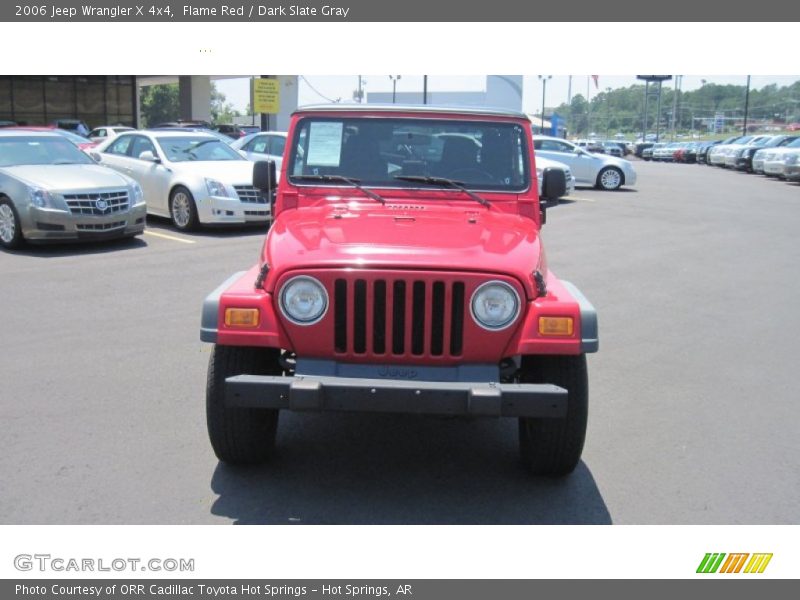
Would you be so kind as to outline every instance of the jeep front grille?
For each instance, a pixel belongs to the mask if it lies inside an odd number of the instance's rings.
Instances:
[[[64,194],[63,197],[72,214],[100,216],[104,216],[115,213],[124,212],[128,210],[129,204],[128,192],[124,190],[98,193],[97,192]]]
[[[466,297],[464,282],[425,280],[348,279],[338,278],[334,282],[333,299],[334,331],[334,348],[336,353],[362,355],[460,356],[463,352],[464,322]]]

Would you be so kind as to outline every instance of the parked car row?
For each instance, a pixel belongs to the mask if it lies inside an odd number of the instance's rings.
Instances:
[[[93,129],[99,142],[62,128],[9,126],[0,129],[0,246],[13,249],[25,242],[97,240],[136,236],[144,231],[146,214],[168,217],[178,230],[189,230],[201,224],[265,224],[271,221],[271,201],[252,186],[253,160],[276,158],[269,151],[281,152],[286,134],[273,132],[255,133],[247,137],[254,144],[249,153],[232,147],[233,138],[204,128],[184,125],[146,130],[110,126]]]
[[[709,153],[707,164],[751,172],[762,173],[766,172],[766,164],[770,163],[770,175],[783,176],[783,164],[786,158],[794,155],[798,146],[793,144],[800,144],[800,135],[788,134],[781,135],[742,136],[727,140],[716,147]]]
[[[642,159],[655,161],[703,164],[781,178],[790,181],[800,180],[800,134],[791,134],[734,136],[724,140],[662,143],[657,143],[641,150]]]

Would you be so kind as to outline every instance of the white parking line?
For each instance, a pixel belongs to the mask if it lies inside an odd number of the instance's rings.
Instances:
[[[144,234],[183,243],[188,244],[194,244],[197,243],[193,240],[187,239],[166,234],[160,233],[145,229]]]

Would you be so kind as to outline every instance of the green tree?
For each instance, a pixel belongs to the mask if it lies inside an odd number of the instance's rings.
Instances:
[[[211,104],[210,109],[211,119],[213,124],[231,123],[235,117],[241,116],[241,113],[235,109],[233,105],[227,101],[225,94],[219,91],[212,82],[211,89]]]
[[[151,86],[143,87],[140,96],[140,107],[143,127],[149,127],[164,122],[177,120],[179,116],[179,93],[177,84],[161,84]]]
[[[164,122],[175,121],[180,119],[179,84],[160,84],[141,88],[140,103],[143,127],[150,127]],[[240,114],[227,99],[224,93],[220,92],[212,82],[211,87],[210,112],[212,124],[229,123]]]

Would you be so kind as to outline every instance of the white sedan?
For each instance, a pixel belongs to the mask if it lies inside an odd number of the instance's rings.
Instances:
[[[586,185],[595,186],[605,190],[615,190],[624,185],[634,186],[636,182],[636,173],[631,163],[626,160],[602,154],[593,154],[566,140],[553,137],[534,135],[533,139],[536,157],[542,157],[566,164],[570,169],[578,185]]]
[[[96,147],[91,153],[98,162],[132,177],[143,187],[148,214],[169,217],[178,230],[191,230],[201,224],[226,224],[265,223],[271,220],[271,203],[252,185],[253,163],[214,136],[200,132],[174,132],[161,130],[124,133]]]
[[[238,151],[246,158],[253,161],[273,160],[276,164],[276,174],[279,179],[283,155],[288,134],[284,132],[271,132],[260,132],[247,135],[231,143],[231,147]]]
[[[89,132],[87,136],[91,141],[99,144],[109,139],[112,139],[123,132],[134,131],[135,129],[131,127],[121,126],[102,126],[96,128]]]

